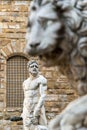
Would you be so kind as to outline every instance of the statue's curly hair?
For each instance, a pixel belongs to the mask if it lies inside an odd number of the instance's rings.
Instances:
[[[28,69],[30,65],[34,63],[36,63],[38,65],[37,61],[35,60],[30,60],[29,62],[28,60],[27,67]]]

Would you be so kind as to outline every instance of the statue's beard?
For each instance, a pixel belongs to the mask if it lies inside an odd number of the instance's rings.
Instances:
[[[38,72],[31,71],[33,72],[30,72],[32,76],[36,77],[38,74]]]

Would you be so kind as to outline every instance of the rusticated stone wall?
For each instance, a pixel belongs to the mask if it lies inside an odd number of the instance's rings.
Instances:
[[[4,118],[6,118],[10,115],[20,115],[21,109],[23,108],[15,108],[17,109],[10,108],[6,108],[6,67],[7,59],[11,56],[15,54],[26,56],[29,60],[33,58],[24,54],[24,47],[26,43],[25,37],[26,31],[27,20],[29,12],[29,6],[30,2],[26,0],[3,0],[1,1],[0,2],[0,117],[1,119],[4,115]],[[65,76],[60,74],[57,67],[53,68],[47,68],[40,66],[42,73],[48,80],[48,87],[46,103],[45,102],[46,107],[46,111],[48,119],[50,119],[55,115],[61,111],[69,102],[77,96],[76,93],[72,87],[72,83],[71,85],[68,80]],[[41,62],[39,61],[37,57],[34,58],[40,63],[41,66]]]

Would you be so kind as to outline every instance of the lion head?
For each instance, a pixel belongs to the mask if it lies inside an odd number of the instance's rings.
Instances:
[[[75,55],[78,55],[78,57],[85,56],[87,57],[87,44],[84,43],[87,41],[87,38],[83,35],[87,32],[83,33],[87,22],[85,22],[85,15],[84,13],[82,17],[82,10],[84,5],[85,8],[85,0],[81,1],[82,0],[33,0],[35,1],[31,2],[30,9],[30,13],[28,21],[28,27],[26,37],[27,41],[26,50],[30,55],[39,55],[40,59],[45,62],[47,66],[58,65],[60,64],[61,65],[65,63],[67,64],[73,61],[77,62],[75,58]],[[83,6],[81,3],[81,2],[83,2]]]

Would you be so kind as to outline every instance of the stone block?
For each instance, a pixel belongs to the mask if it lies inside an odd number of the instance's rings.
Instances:
[[[2,47],[5,46],[11,42],[11,39],[1,38],[0,41],[0,45],[2,45]],[[6,30],[7,32],[7,29]]]
[[[6,4],[8,5],[3,4],[5,5],[1,6],[0,7],[0,11],[3,12],[7,12],[11,11],[11,5]]]
[[[21,47],[21,51],[25,52],[24,51],[26,43],[24,43],[26,42],[22,43]]]
[[[6,88],[6,84],[5,80],[1,79],[1,84],[0,88]]]
[[[5,68],[4,64],[0,64],[0,71],[4,71],[4,66]]]
[[[6,13],[4,12],[0,12],[0,16],[5,16]]]
[[[5,129],[3,130],[11,130],[11,126],[5,125],[7,126],[2,127]]]
[[[20,25],[16,23],[9,23],[8,28],[13,29],[19,29],[20,27]]]
[[[11,54],[10,50],[6,47],[4,47],[3,50],[7,57],[8,56]]]
[[[4,78],[5,74],[5,72],[2,73],[2,71],[0,71],[0,78]]]
[[[49,72],[46,72],[45,76],[47,77],[45,78],[52,78],[53,76],[51,71],[47,71]]]
[[[22,5],[17,5],[13,7],[12,10],[12,11],[16,12],[14,11],[18,12],[16,11],[20,12],[18,11],[23,12],[27,12],[28,10],[28,6]]]
[[[4,96],[5,95],[1,96],[3,95],[0,95],[0,102],[4,102]]]
[[[1,89],[0,87],[0,94],[6,94],[5,93],[5,89]],[[3,96],[4,96],[5,95],[3,95]]]
[[[29,3],[29,1],[22,0],[24,1],[15,1],[14,5],[28,5]]]
[[[8,28],[8,24],[6,23],[4,23],[0,22],[0,28]]]
[[[46,101],[50,101],[48,102],[52,101],[55,102],[53,101],[58,101],[58,95],[52,94],[47,94]]]
[[[3,108],[4,106],[4,102],[1,102],[0,100],[0,107]]]
[[[7,33],[5,37],[5,34],[3,34],[0,36],[12,39],[22,39],[20,38],[25,39],[25,34],[21,33]]]

